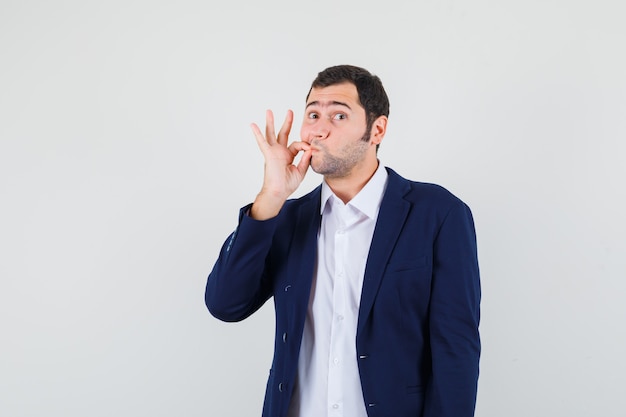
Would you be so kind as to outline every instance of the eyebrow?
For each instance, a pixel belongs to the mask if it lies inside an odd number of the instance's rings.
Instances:
[[[343,106],[349,109],[350,110],[352,110],[350,106],[346,103],[338,101],[334,101],[326,102],[323,103],[319,101],[312,101],[306,105],[305,109],[310,107],[311,106],[315,106],[319,105],[320,106],[327,107],[333,105]]]

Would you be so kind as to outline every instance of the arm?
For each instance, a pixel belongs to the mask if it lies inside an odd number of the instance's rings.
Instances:
[[[469,208],[459,201],[449,212],[444,220],[434,243],[434,258],[430,313],[430,333],[432,364],[432,373],[427,389],[425,401],[424,417],[470,417],[474,415],[479,367],[480,346],[479,327],[480,284],[475,233],[473,219]]]
[[[277,220],[257,221],[247,215],[250,205],[241,209],[239,217],[239,224],[237,228],[229,237],[224,244],[214,267],[208,278],[205,294],[205,302],[212,315],[223,321],[241,321],[256,311],[271,295],[271,283],[268,278],[270,274],[266,264]]]
[[[266,114],[266,131],[264,137],[256,123],[251,126],[265,162],[263,187],[252,205],[241,209],[238,228],[231,234],[223,246],[217,261],[208,279],[205,294],[205,303],[214,316],[225,321],[236,321],[243,320],[258,309],[271,295],[271,279],[272,271],[267,260],[270,252],[278,215],[287,198],[301,183],[309,166],[311,154],[309,145],[303,142],[295,142],[287,146],[288,138],[294,115],[290,110],[277,136],[274,131],[273,113],[268,110]],[[296,156],[300,151],[305,151],[298,165],[293,164]]]

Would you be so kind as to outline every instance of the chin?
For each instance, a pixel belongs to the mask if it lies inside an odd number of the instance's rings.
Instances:
[[[320,172],[323,167],[321,161],[320,162],[318,158],[317,160],[315,156],[313,156],[310,162],[310,168],[315,172],[319,174],[322,174],[322,172]]]
[[[311,164],[311,168],[313,171],[314,172],[321,175],[326,175],[326,173],[324,171],[319,169],[319,168],[312,165]]]

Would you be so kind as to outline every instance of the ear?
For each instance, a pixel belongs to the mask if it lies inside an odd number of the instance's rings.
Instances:
[[[379,145],[382,141],[385,135],[388,120],[387,116],[381,115],[374,122],[372,126],[371,134],[370,139],[372,144]]]

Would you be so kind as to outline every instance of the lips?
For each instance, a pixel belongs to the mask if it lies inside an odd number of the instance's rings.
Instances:
[[[320,146],[319,146],[313,142],[309,144],[312,151],[318,152],[323,150],[324,149]]]

